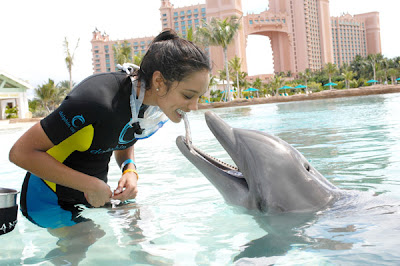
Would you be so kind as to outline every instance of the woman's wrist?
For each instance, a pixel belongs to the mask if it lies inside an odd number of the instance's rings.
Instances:
[[[135,174],[138,181],[139,177],[138,172],[134,169],[128,168],[130,169],[125,169],[127,170],[123,171],[122,175],[123,175],[130,172],[135,173]]]
[[[124,161],[121,165],[121,170],[123,173],[129,164],[133,164],[136,170],[136,165],[134,161],[132,159],[128,159]]]

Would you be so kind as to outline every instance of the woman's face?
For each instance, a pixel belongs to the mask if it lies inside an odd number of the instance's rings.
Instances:
[[[198,101],[200,97],[207,91],[209,83],[209,70],[203,70],[194,73],[185,79],[179,82],[173,82],[168,92],[166,86],[162,86],[157,94],[159,95],[157,102],[157,104],[172,122],[179,123],[183,117],[176,111],[179,109],[185,112],[189,112],[192,110],[198,110]]]

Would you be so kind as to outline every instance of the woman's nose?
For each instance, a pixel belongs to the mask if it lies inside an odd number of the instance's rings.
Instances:
[[[192,111],[198,110],[198,98],[196,98],[191,101],[190,102],[188,106],[189,111],[190,110],[194,110]]]

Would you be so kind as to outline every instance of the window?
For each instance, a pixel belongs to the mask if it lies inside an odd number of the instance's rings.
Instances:
[[[184,10],[183,12],[182,10],[180,13],[180,16],[184,16],[185,14]]]
[[[177,17],[178,16],[178,12],[174,12],[174,17]]]

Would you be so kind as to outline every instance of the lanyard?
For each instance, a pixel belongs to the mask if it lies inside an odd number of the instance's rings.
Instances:
[[[131,113],[132,117],[129,123],[129,124],[132,128],[134,123],[139,122],[138,117],[140,108],[143,102],[145,91],[145,84],[144,80],[141,80],[141,84],[140,93],[138,99],[136,99],[137,91],[136,87],[137,89],[138,80],[134,80],[132,76],[131,78],[132,82],[132,93],[130,97],[130,99]]]
[[[163,112],[158,107],[154,106],[149,107],[146,112],[147,113],[147,117],[143,119],[139,119],[139,112],[142,105],[145,94],[145,81],[143,80],[140,81],[140,92],[137,98],[137,89],[139,81],[135,79],[131,76],[132,87],[132,91],[130,97],[131,116],[131,120],[125,125],[120,134],[119,139],[119,144],[127,144],[137,139],[142,139],[147,138],[154,134],[158,129],[162,127],[164,123],[168,120]],[[124,71],[129,75],[131,72],[131,68],[136,66],[132,64],[125,64],[117,67]],[[125,135],[129,129],[133,129],[133,138],[128,137],[128,139],[125,139]],[[141,127],[141,123],[145,127],[143,128]]]

